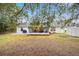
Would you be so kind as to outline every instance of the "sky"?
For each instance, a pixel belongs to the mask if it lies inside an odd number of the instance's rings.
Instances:
[[[15,4],[19,7],[23,7],[24,5],[24,3],[17,3]]]
[[[21,8],[24,6],[24,3],[16,3],[17,6]],[[29,11],[28,12],[28,13],[31,17],[31,12]]]
[[[16,5],[21,8],[24,6],[24,3],[17,3]],[[70,14],[68,14],[64,13],[63,16],[69,18]],[[53,7],[52,8],[51,10],[53,11],[53,8],[55,10],[57,8]],[[32,14],[30,13],[32,12],[28,11],[30,15]],[[43,4],[41,4],[42,6],[43,8]]]
[[[70,18],[71,14],[69,13],[65,13],[61,15],[67,19]],[[24,3],[17,3],[16,5],[21,8],[24,6]],[[31,17],[32,15],[31,11],[28,11],[28,13]],[[52,10],[51,8],[52,12],[54,8],[55,11],[56,9],[56,8],[52,6]],[[41,4],[41,7],[43,7],[43,4]],[[69,8],[71,5],[73,4],[69,4]],[[36,10],[35,13],[36,15]],[[57,20],[59,20],[58,18]],[[63,20],[64,20],[64,19],[63,18]]]

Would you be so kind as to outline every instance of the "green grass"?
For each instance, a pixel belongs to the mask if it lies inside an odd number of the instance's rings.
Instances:
[[[74,37],[64,34],[53,34],[46,36],[42,36],[38,35],[40,36],[36,36],[28,35],[30,36],[26,35],[18,35],[11,33],[9,34],[4,34],[0,35],[0,55],[79,55],[79,38],[78,37]]]

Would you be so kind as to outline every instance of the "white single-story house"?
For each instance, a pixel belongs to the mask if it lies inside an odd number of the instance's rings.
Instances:
[[[25,22],[22,21],[24,20],[20,21],[19,21],[16,29],[16,33],[19,34],[50,34],[48,33],[48,29],[45,25],[44,28],[43,32],[33,32],[32,28],[29,26],[29,23]]]
[[[71,26],[72,24],[69,26],[67,26],[63,28],[59,27],[55,27],[55,28],[54,32],[57,33],[64,33],[72,36],[76,36],[79,37],[79,25],[77,23],[76,26]],[[42,31],[41,33],[33,32],[32,31],[32,30],[27,23],[28,22],[26,22],[22,20],[17,27],[17,28],[16,32],[19,34],[27,34],[31,33],[36,34],[42,34]],[[43,34],[49,34],[49,29],[45,27]]]
[[[64,33],[72,36],[76,36],[79,37],[79,27],[78,27],[74,26],[76,27],[71,27],[59,28],[61,27],[57,28],[59,27],[55,28],[55,32],[58,33]],[[21,24],[17,26],[17,28],[16,32],[19,34],[25,34],[34,33],[31,31],[33,30],[29,28],[26,24],[27,23],[21,23]],[[45,30],[46,30],[46,29],[45,28]]]

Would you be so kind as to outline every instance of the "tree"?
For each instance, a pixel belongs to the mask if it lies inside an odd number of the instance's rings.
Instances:
[[[0,32],[13,31],[16,29],[16,25],[15,27],[16,23],[16,18],[14,17],[15,18],[11,17],[16,13],[17,13],[19,9],[16,5],[17,4],[6,4],[2,3],[1,5],[0,3],[0,9],[1,7],[0,12]]]
[[[70,8],[68,4],[67,6],[66,9],[67,7],[67,12],[71,14],[69,19],[68,19],[64,21],[64,25],[61,27],[65,27],[67,25],[71,24],[73,20],[78,20],[79,16],[79,4],[75,3],[73,4],[69,4],[71,5]]]

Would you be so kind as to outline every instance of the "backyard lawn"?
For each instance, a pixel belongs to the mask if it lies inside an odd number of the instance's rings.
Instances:
[[[79,57],[79,38],[77,37],[67,36],[69,35],[63,34],[53,34],[46,36],[36,36],[28,35],[30,36],[26,35],[18,35],[11,33],[9,34],[4,34],[0,35],[0,55],[15,55],[13,56],[17,55],[15,56],[20,55],[18,56],[23,55],[27,55],[32,56],[30,55],[35,56],[33,55],[39,56],[39,55],[43,56],[46,55],[44,56],[48,55],[52,56],[53,55],[60,56],[58,55],[63,55],[67,56],[72,55],[78,55]]]

